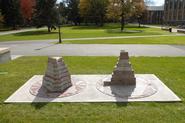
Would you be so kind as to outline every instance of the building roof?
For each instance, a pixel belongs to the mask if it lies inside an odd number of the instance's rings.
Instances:
[[[147,10],[152,11],[164,11],[164,6],[147,6]]]

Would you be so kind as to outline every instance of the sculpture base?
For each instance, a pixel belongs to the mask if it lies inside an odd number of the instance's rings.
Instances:
[[[30,89],[30,93],[35,96],[45,98],[58,98],[71,96],[79,93],[86,87],[86,83],[82,80],[78,79],[74,77],[71,78],[72,84],[73,85],[69,87],[62,91],[47,91],[49,90],[45,88],[42,84],[42,80],[39,80],[34,83],[31,87]]]
[[[167,86],[154,75],[152,74],[136,74],[136,77],[137,83],[135,87],[132,86],[122,87],[121,88],[127,90],[115,92],[120,89],[120,87],[116,86],[119,88],[113,87],[105,87],[100,84],[104,82],[101,80],[103,80],[109,76],[111,77],[111,75],[72,75],[72,79],[73,77],[79,80],[83,80],[83,84],[77,84],[82,86],[74,86],[72,87],[76,90],[81,90],[76,93],[70,94],[70,90],[67,90],[63,93],[44,93],[44,95],[42,95],[43,91],[42,90],[38,91],[40,89],[36,88],[35,92],[34,90],[34,95],[30,93],[30,88],[33,88],[33,85],[39,81],[42,81],[43,76],[41,75],[35,75],[6,100],[5,103],[19,103],[48,102],[178,102],[182,100],[174,94]],[[142,82],[150,83],[153,85],[148,84],[144,84]],[[39,86],[35,86],[37,87],[41,87],[40,84]],[[150,91],[145,91],[148,90]]]
[[[97,86],[96,86],[99,91],[105,94],[110,96],[123,98],[132,99],[142,98],[151,96],[157,93],[158,89],[156,85],[151,81],[147,80],[147,78],[138,77],[136,80],[136,84],[130,85],[127,84],[125,85],[118,82],[119,83],[114,82],[110,82],[111,80],[111,76],[107,76],[103,78],[98,82],[97,81]]]

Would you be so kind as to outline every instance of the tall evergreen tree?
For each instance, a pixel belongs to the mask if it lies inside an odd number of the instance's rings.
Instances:
[[[108,1],[106,0],[90,0],[90,3],[89,14],[91,18],[91,20],[94,20],[94,22],[96,25],[100,24],[98,25],[103,26],[105,14],[106,14],[106,10]]]
[[[79,0],[69,0],[68,7],[68,20],[71,21],[76,25],[80,24],[80,20],[79,7]]]
[[[2,13],[4,20],[5,25],[11,27],[13,27],[13,29],[16,29],[18,25],[20,25],[22,22],[22,18],[20,10],[20,1],[18,0],[1,0],[1,5]]]
[[[36,3],[34,15],[34,23],[38,28],[40,27],[47,26],[48,30],[48,32],[51,32],[52,27],[56,26],[58,22],[59,18],[56,6],[56,0],[36,0]]]

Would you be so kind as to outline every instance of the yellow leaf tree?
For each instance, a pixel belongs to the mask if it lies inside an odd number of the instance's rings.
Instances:
[[[134,10],[133,9],[133,14],[136,18],[139,24],[139,28],[141,24],[141,20],[146,10],[146,6],[145,5],[144,0],[133,0]]]
[[[132,3],[132,1],[130,0],[109,0],[109,4],[107,8],[107,17],[109,18],[113,18],[115,21],[115,19],[120,20],[121,24],[121,31],[123,31],[125,26],[125,20],[129,17],[131,16],[131,12],[133,8]]]

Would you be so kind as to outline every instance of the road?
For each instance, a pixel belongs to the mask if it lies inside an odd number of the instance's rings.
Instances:
[[[36,42],[29,42],[25,41],[17,42],[6,42],[0,43],[0,47],[10,47],[12,56],[13,55],[36,56],[118,56],[120,51],[120,50],[124,50],[128,51],[131,56],[185,56],[185,46],[173,45],[142,45],[138,44],[128,45],[122,45],[102,44],[58,44],[50,43],[54,41],[48,40],[50,41]]]

